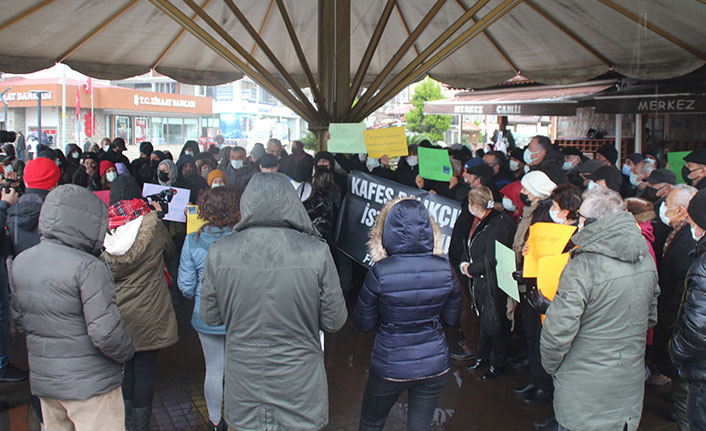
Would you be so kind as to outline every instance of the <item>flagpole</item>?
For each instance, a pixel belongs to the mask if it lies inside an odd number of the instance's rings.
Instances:
[[[67,134],[66,127],[66,67],[68,67],[64,64],[62,64],[62,112],[62,119],[61,123],[62,133],[62,143],[59,148],[65,149],[66,147]]]
[[[96,133],[95,128],[94,107],[94,92],[92,80],[91,81],[91,115],[91,131],[93,140],[95,141],[95,137]]]

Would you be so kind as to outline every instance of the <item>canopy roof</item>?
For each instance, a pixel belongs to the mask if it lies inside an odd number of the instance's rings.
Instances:
[[[185,83],[212,85],[233,81],[246,73],[312,124],[324,127],[328,122],[360,121],[408,85],[426,75],[455,87],[485,87],[519,74],[545,84],[564,84],[584,81],[612,69],[624,75],[640,79],[658,79],[679,76],[702,66],[706,58],[702,43],[706,38],[706,3],[695,0],[240,0],[183,0],[0,0],[5,21],[1,23],[0,70],[13,73],[28,73],[62,62],[81,72],[97,78],[118,79],[141,74],[152,69]],[[311,87],[313,104],[298,88]]]

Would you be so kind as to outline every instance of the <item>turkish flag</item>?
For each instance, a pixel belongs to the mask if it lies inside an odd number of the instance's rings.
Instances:
[[[77,86],[76,89],[76,121],[80,121],[80,98],[79,87],[81,86]]]
[[[92,78],[90,77],[83,83],[83,87],[85,91],[89,94],[93,93],[92,92]]]

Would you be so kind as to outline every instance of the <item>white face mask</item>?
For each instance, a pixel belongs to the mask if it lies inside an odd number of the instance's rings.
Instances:
[[[666,214],[669,209],[666,205],[665,202],[662,202],[659,209],[659,216],[661,220],[665,225],[670,226],[670,224],[671,218]]]
[[[639,186],[641,182],[641,181],[638,180],[639,176],[639,175],[635,173],[631,173],[630,176],[629,180],[631,184],[635,187]]]
[[[411,167],[417,166],[418,162],[418,156],[407,156],[406,160],[408,165]]]
[[[583,230],[584,226],[584,221],[581,219],[580,219],[577,226],[577,232],[579,232]]]
[[[117,177],[118,176],[117,172],[110,172],[106,174],[106,179],[107,181],[112,183]]]
[[[591,179],[587,187],[587,188],[589,191],[594,190],[600,188],[600,187],[597,183],[592,180]]]
[[[690,230],[691,228],[692,237],[695,241],[699,242],[703,237],[704,235],[704,231],[699,237],[696,232],[696,227],[693,225],[691,225]]]
[[[513,202],[509,198],[505,197],[504,196],[502,202],[505,210],[512,212],[516,211],[517,208],[516,207]]]
[[[509,166],[510,170],[514,172],[515,171],[519,170],[519,168],[520,162],[516,160],[510,160],[509,162]]]
[[[71,157],[74,159],[78,159],[80,158],[80,154],[77,152],[75,152],[71,154]]]
[[[524,161],[527,165],[531,164],[534,159],[534,155],[537,154],[538,154],[539,151],[535,152],[532,152],[528,149],[527,148],[524,152],[523,157]]]
[[[237,170],[243,166],[243,161],[241,160],[231,160],[230,163],[233,168]]]
[[[218,183],[213,183],[211,187],[212,189],[214,188],[221,187],[222,187],[226,184]]]
[[[380,162],[379,159],[375,158],[368,158],[366,162],[366,167],[367,167],[369,171],[371,171],[376,168],[380,166]]]
[[[574,166],[572,162],[568,161],[565,161],[562,166],[562,168],[564,171],[568,171],[572,170]]]
[[[551,209],[549,210],[549,214],[551,218],[554,222],[555,223],[559,224],[563,224],[565,221],[565,219],[559,217],[559,210],[555,210]]]
[[[525,165],[523,169],[525,174],[530,172],[530,167],[529,165]]]
[[[365,162],[367,158],[367,154],[361,153],[362,154],[358,154],[359,161],[364,162]]]
[[[184,154],[188,156],[193,156],[194,153],[191,151],[185,151]]]

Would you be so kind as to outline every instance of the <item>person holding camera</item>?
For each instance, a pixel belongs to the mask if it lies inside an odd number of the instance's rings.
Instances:
[[[127,429],[135,431],[147,431],[150,419],[157,357],[160,349],[173,345],[178,341],[176,318],[164,274],[165,262],[175,256],[175,247],[169,233],[157,214],[161,209],[156,203],[152,209],[141,197],[141,190],[133,176],[119,176],[113,183],[110,191],[109,232],[105,237],[103,259],[109,266],[115,280],[117,304],[127,330],[135,346],[135,356],[124,364],[122,388],[125,405],[125,420]]]

